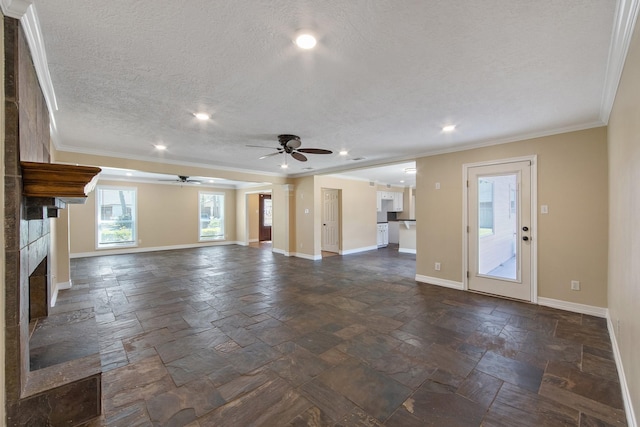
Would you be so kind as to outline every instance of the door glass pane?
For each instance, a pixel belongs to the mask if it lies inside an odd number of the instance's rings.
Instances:
[[[263,198],[263,226],[266,227],[271,227],[272,225],[272,200],[267,198]]]
[[[517,280],[517,230],[518,224],[517,177],[516,173],[507,175],[487,176],[478,177],[478,273],[482,275],[513,280]]]

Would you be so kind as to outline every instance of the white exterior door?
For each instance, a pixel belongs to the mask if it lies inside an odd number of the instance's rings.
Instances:
[[[323,204],[322,215],[322,250],[329,252],[339,252],[339,191],[336,189],[322,189]]]
[[[530,160],[484,166],[471,167],[467,168],[468,249],[468,289],[521,300],[532,301],[532,215],[531,164]]]

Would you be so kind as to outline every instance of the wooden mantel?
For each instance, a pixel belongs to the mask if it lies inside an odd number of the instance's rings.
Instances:
[[[23,195],[27,197],[47,197],[63,199],[64,203],[84,203],[88,194],[92,191],[95,186],[95,178],[102,170],[97,167],[68,165],[62,164],[27,162],[21,162],[23,189]]]
[[[20,162],[22,173],[23,194],[26,198],[26,204],[28,211],[28,219],[37,219],[45,217],[57,217],[57,209],[66,208],[66,204],[84,204],[88,195],[95,187],[98,175],[101,171],[99,167],[69,165],[63,164],[28,162]]]

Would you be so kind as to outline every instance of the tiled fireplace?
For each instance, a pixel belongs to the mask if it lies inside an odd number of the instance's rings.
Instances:
[[[7,422],[9,426],[42,425],[71,426],[85,422],[99,415],[101,410],[101,376],[99,355],[94,354],[34,371],[30,370],[30,324],[47,317],[51,290],[51,247],[50,228],[54,223],[57,209],[48,207],[37,198],[31,199],[23,196],[23,172],[20,161],[37,162],[45,165],[50,163],[49,146],[49,114],[34,69],[29,48],[18,20],[4,17],[4,34],[5,142],[4,156],[5,164],[4,190],[5,194],[4,217],[5,243],[5,375]]]

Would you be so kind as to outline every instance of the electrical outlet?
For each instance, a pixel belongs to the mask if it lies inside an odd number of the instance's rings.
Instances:
[[[441,267],[441,266],[440,262],[436,262],[434,267],[436,271],[440,271]]]
[[[580,282],[576,280],[572,280],[571,283],[571,290],[578,291],[580,290]]]

